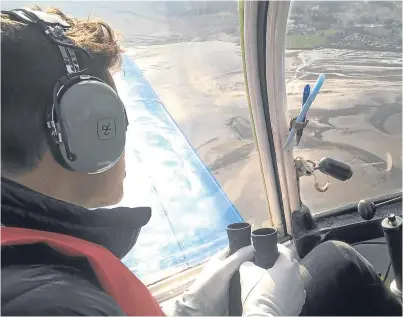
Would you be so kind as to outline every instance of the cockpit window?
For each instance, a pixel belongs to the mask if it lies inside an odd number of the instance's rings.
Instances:
[[[306,84],[313,86],[319,74],[325,74],[326,80],[318,96],[308,112],[309,123],[303,134],[300,144],[294,148],[294,154],[316,162],[325,157],[330,157],[349,164],[353,170],[353,177],[345,183],[332,179],[329,189],[323,193],[315,190],[312,177],[301,177],[301,196],[303,203],[310,207],[312,213],[319,213],[367,198],[374,198],[401,191],[402,181],[402,57],[402,3],[387,1],[378,2],[370,1],[347,2],[343,1],[332,2],[328,1],[314,2],[294,1],[290,8],[286,41],[286,67],[287,101],[290,117],[297,115],[301,107],[303,91]],[[319,183],[326,184],[326,176],[319,175]]]

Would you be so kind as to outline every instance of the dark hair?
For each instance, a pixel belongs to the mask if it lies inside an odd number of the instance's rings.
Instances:
[[[2,172],[11,175],[22,174],[33,170],[38,164],[48,149],[47,143],[45,119],[45,112],[47,104],[52,102],[52,92],[54,85],[59,78],[66,75],[63,61],[58,47],[54,44],[33,24],[27,24],[15,21],[6,14],[1,14],[1,156]],[[101,20],[77,19],[66,16],[58,8],[50,8],[45,12],[58,15],[69,23],[72,27],[66,33],[75,44],[88,50],[94,57],[91,61],[83,54],[77,50],[77,54],[81,68],[87,68],[91,69],[90,73],[110,83],[110,76],[107,69],[119,69],[121,62],[121,51],[115,35],[110,26]],[[42,11],[37,5],[33,10]]]

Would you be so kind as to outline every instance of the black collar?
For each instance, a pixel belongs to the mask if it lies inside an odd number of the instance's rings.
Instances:
[[[134,245],[136,241],[141,227],[147,224],[151,216],[151,208],[147,207],[130,208],[126,207],[88,209],[49,197],[29,189],[8,179],[2,178],[1,199],[1,223],[5,226],[26,228],[65,234],[86,240],[103,246],[120,258],[126,255]]]

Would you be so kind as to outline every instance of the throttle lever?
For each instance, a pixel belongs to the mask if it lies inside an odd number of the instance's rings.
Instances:
[[[372,202],[364,200],[360,200],[357,207],[359,215],[365,220],[371,220],[374,216],[376,211],[376,207],[378,207]]]
[[[402,196],[398,196],[381,202],[379,202],[376,204],[373,202],[365,200],[360,200],[357,207],[358,212],[363,219],[366,220],[371,220],[374,216],[378,207],[401,201],[402,200]]]

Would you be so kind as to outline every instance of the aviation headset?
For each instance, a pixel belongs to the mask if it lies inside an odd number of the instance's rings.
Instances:
[[[99,78],[89,75],[87,69],[81,70],[74,50],[82,51],[88,58],[92,59],[92,55],[86,50],[73,44],[64,32],[71,27],[68,23],[57,16],[38,11],[27,9],[16,9],[9,11],[1,11],[17,20],[37,25],[45,34],[53,44],[58,45],[66,68],[67,74],[56,82],[53,91],[53,102],[48,104],[46,111],[46,128],[52,154],[57,162],[68,170],[93,174],[104,172],[114,166],[120,159],[124,150],[128,123],[126,112],[123,104],[116,92],[109,85]]]

